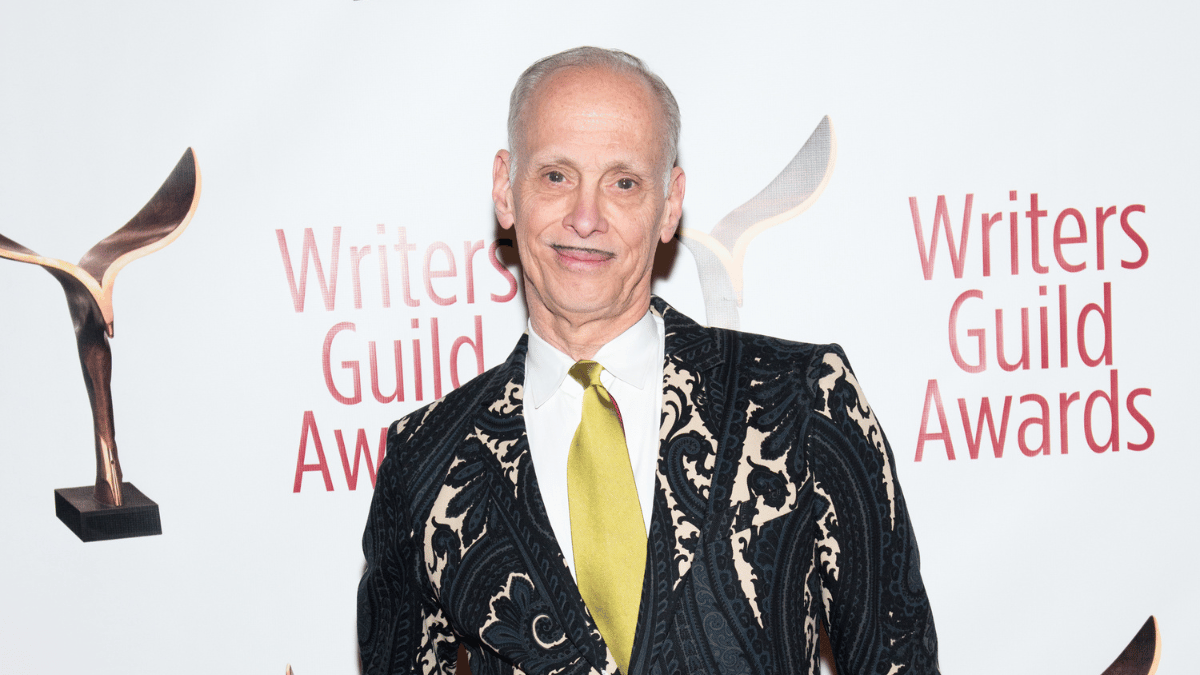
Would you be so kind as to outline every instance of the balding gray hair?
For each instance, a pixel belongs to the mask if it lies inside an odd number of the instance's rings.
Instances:
[[[677,161],[681,119],[677,102],[670,90],[662,79],[650,70],[642,60],[624,51],[586,46],[571,49],[540,59],[524,71],[518,79],[511,94],[507,129],[510,154],[510,179],[514,178],[518,159],[518,149],[523,141],[523,117],[526,107],[541,83],[553,74],[568,68],[604,68],[614,73],[637,75],[648,85],[659,105],[665,133],[662,139],[662,157],[665,163],[664,174],[664,191],[668,190],[670,171]]]

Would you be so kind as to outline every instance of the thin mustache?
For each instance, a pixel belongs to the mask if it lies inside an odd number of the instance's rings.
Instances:
[[[557,251],[567,252],[568,251],[573,251],[601,255],[611,259],[616,255],[611,252],[597,249],[582,247],[576,247],[552,244],[551,247]]]

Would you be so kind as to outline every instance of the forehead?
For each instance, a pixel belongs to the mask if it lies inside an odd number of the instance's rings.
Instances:
[[[603,68],[570,67],[554,73],[541,82],[524,116],[523,150],[531,153],[552,152],[564,145],[588,145],[649,154],[648,161],[656,161],[661,146],[662,116],[658,102],[648,84],[639,75],[616,72]]]

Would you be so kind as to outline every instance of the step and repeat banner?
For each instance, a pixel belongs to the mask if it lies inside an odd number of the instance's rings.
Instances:
[[[536,58],[583,43],[624,49],[642,57],[671,85],[684,115],[680,163],[688,176],[682,236],[658,256],[656,293],[699,321],[798,340],[842,344],[886,431],[915,523],[946,673],[1102,673],[1152,615],[1162,644],[1158,673],[1189,673],[1200,592],[1194,573],[1200,510],[1196,432],[1199,221],[1194,193],[1200,179],[1197,10],[1161,2],[1132,7],[1029,2],[974,9],[955,3],[845,7],[824,3],[413,3],[396,0],[31,4],[7,9],[0,27],[0,531],[0,671],[18,673],[284,673],[358,673],[355,590],[365,564],[359,544],[388,424],[502,361],[526,326],[517,256],[490,203],[492,155],[504,145],[508,94],[517,75]],[[758,220],[730,213],[778,180],[800,185],[784,215]]]

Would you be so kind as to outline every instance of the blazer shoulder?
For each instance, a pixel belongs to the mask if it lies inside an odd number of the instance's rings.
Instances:
[[[411,455],[424,457],[462,425],[484,411],[512,413],[521,398],[524,375],[524,361],[527,337],[523,336],[506,361],[484,372],[441,398],[413,411],[392,423],[388,429],[387,456],[396,455],[404,459]]]
[[[748,368],[752,370],[774,373],[776,377],[795,377],[810,385],[833,372],[851,372],[848,359],[842,347],[836,343],[811,343],[791,340],[765,335],[720,328],[706,328],[714,333],[714,340],[730,346],[729,352],[736,355],[734,367],[738,369]]]
[[[785,392],[800,393],[802,398],[813,401],[829,398],[821,393],[821,386],[828,387],[854,377],[843,348],[835,343],[823,344],[802,342],[730,329],[703,326],[676,310],[660,298],[654,296],[651,309],[663,319],[666,331],[667,358],[689,372],[700,373],[711,370],[716,378],[708,378],[709,383],[740,380],[746,383],[749,391],[775,399],[796,400]]]

